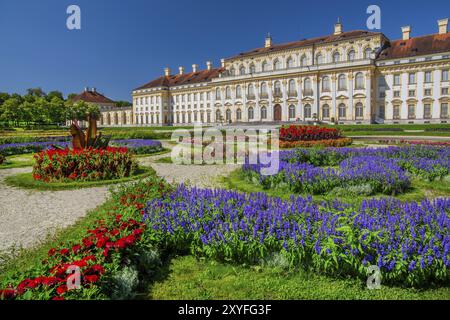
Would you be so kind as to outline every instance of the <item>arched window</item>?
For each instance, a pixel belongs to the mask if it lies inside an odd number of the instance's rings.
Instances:
[[[216,91],[216,98],[217,100],[221,99],[221,97],[220,88],[217,88]],[[184,94],[182,97],[182,101],[184,101]]]
[[[294,119],[296,116],[295,107],[294,105],[290,105],[289,108],[289,117],[290,119]]]
[[[333,55],[333,61],[334,63],[338,63],[340,60],[340,54],[339,52],[335,52]]]
[[[371,59],[372,53],[372,49],[369,47],[370,48],[366,48],[364,52],[364,55],[365,59]]]
[[[311,106],[310,104],[306,104],[304,107],[304,118],[311,118],[312,116],[312,111]]]
[[[262,71],[269,71],[269,63],[268,65],[267,61],[264,61],[262,64]]]
[[[242,98],[241,86],[239,85],[237,86],[236,87],[236,98],[240,99],[241,98]]]
[[[306,55],[302,55],[301,59],[300,60],[300,64],[302,67],[307,66],[308,62],[307,64],[307,59]]]
[[[316,64],[321,65],[319,64],[323,64],[323,57],[320,53],[316,55]]]
[[[231,88],[228,86],[227,85],[225,95],[226,99],[231,99]]]
[[[355,77],[355,89],[364,89],[364,75],[360,72],[361,73],[357,73]]]
[[[267,85],[264,81],[261,85],[261,95],[262,97],[266,97],[268,96],[268,92]]]
[[[322,78],[322,91],[325,92],[329,92],[330,90],[330,78],[327,76],[326,76]]]
[[[256,68],[254,64],[253,63],[251,64],[249,69],[251,74],[257,73],[256,72]]]
[[[249,107],[248,110],[248,120],[253,120],[254,118],[254,111],[253,107]]]
[[[275,59],[274,63],[273,64],[273,70],[280,70],[282,65],[280,60],[279,59]]]
[[[242,112],[240,108],[239,107],[236,111],[236,117],[237,121],[240,121],[242,118]]]
[[[354,61],[356,56],[355,52],[353,49],[349,51],[348,54],[348,60],[350,61]]]
[[[246,73],[245,67],[243,66],[241,66],[239,70],[240,75],[245,75]]]
[[[304,93],[307,97],[308,96],[312,95],[312,87],[311,80],[308,78],[307,77],[304,81]]]
[[[216,110],[216,122],[220,122],[221,120],[221,114],[220,110]]]
[[[330,108],[328,104],[324,104],[322,108],[322,115],[323,119],[329,119],[330,117]]]
[[[363,107],[362,103],[357,103],[355,107],[355,115],[356,119],[363,119]]]
[[[264,105],[261,109],[261,119],[267,119],[267,109]]]
[[[344,120],[346,119],[346,108],[345,104],[340,104],[338,108],[338,115],[339,119]]]
[[[281,90],[281,85],[280,81],[276,81],[274,84],[274,96],[276,97],[280,97],[282,95]]]
[[[226,121],[229,122],[231,121],[231,111],[232,110],[228,109],[226,111]]]
[[[290,57],[289,57],[287,61],[287,68],[293,68],[295,67],[295,63],[294,58]]]
[[[295,96],[296,94],[296,85],[295,80],[292,79],[290,80],[289,81],[288,87],[289,85],[288,94],[290,96]]]
[[[254,99],[255,97],[254,87],[253,84],[249,84],[248,87],[248,99]]]
[[[343,91],[347,89],[346,78],[346,76],[342,74],[340,76],[339,74],[338,81],[338,89],[339,91]]]

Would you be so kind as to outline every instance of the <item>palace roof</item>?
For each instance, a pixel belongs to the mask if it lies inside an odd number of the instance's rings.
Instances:
[[[101,103],[110,104],[115,103],[114,101],[95,91],[89,90],[85,90],[84,92],[72,98],[72,101],[77,101],[81,100],[90,103]]]
[[[344,32],[338,35],[334,35],[334,34],[321,37],[317,37],[303,40],[280,44],[275,44],[269,47],[263,47],[255,49],[245,52],[239,54],[226,60],[230,60],[256,55],[273,52],[290,49],[309,46],[326,43],[339,41],[346,40],[368,36],[372,36],[382,34],[378,32],[373,32],[361,30],[356,30],[354,31]]]
[[[154,88],[163,87],[170,87],[184,85],[192,84],[211,81],[211,79],[218,77],[220,73],[224,71],[222,67],[209,70],[202,70],[197,72],[193,72],[184,74],[176,74],[167,76],[163,76],[156,79],[142,86],[133,90],[138,90]]]
[[[397,40],[390,42],[390,46],[389,46],[381,52],[378,59],[380,60],[395,59],[418,56],[430,54],[445,52],[450,52],[450,32],[443,34],[437,34],[415,37],[408,40]]]

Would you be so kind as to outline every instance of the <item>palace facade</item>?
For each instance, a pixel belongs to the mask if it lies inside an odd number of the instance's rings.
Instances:
[[[206,124],[248,122],[260,123],[271,122],[320,121],[339,124],[386,123],[447,123],[449,119],[449,106],[450,34],[448,30],[448,19],[438,20],[437,33],[418,37],[411,37],[411,27],[402,27],[402,39],[391,41],[382,33],[359,30],[344,32],[341,22],[335,24],[334,33],[326,36],[280,44],[274,44],[270,35],[266,38],[264,47],[241,53],[233,57],[222,59],[220,68],[214,68],[211,62],[206,62],[206,69],[202,70],[195,63],[190,73],[180,66],[177,74],[173,74],[169,68],[164,69],[164,75],[132,91],[134,123],[138,125],[186,125],[200,122]]]

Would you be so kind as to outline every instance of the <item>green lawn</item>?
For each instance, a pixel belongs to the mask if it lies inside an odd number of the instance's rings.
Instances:
[[[253,300],[268,299],[276,300],[293,299],[416,299],[450,299],[450,287],[420,290],[391,287],[382,287],[378,290],[368,290],[363,281],[349,278],[342,279],[332,278],[300,270],[288,272],[280,268],[250,267],[231,265],[212,261],[198,260],[191,256],[184,256],[172,260],[166,275],[162,274],[162,278],[151,285],[148,289],[148,295],[143,297],[152,299],[173,300],[183,299],[192,300],[223,299],[228,300],[241,299],[245,300],[249,299]]]
[[[9,169],[13,168],[26,167],[33,166],[34,163],[33,154],[24,154],[22,155],[17,155],[6,157],[6,161],[2,164],[0,165],[0,169]]]
[[[5,182],[7,185],[26,189],[31,189],[43,191],[50,191],[65,190],[86,188],[103,186],[128,182],[144,178],[154,173],[153,169],[145,167],[142,167],[132,176],[119,179],[108,180],[75,182],[53,182],[47,183],[42,181],[38,181],[34,180],[31,173],[22,173],[6,177]]]

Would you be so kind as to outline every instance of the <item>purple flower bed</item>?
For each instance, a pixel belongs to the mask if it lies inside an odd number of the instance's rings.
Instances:
[[[54,145],[63,148],[71,147],[71,142],[51,141],[47,141],[45,142],[32,142],[14,143],[4,144],[0,145],[0,154],[7,156],[19,154],[23,154],[43,151],[44,150],[52,149]]]
[[[184,250],[189,249],[198,255],[221,260],[245,263],[258,263],[279,254],[283,255],[292,267],[312,268],[321,273],[357,276],[366,279],[368,265],[377,265],[381,270],[384,283],[398,283],[404,285],[418,286],[433,283],[447,283],[450,279],[450,198],[430,201],[403,203],[395,199],[365,200],[358,206],[352,207],[336,201],[317,204],[310,198],[293,197],[288,201],[269,197],[263,193],[245,194],[225,190],[191,189],[181,186],[176,191],[161,198],[149,201],[145,209],[144,221],[149,224],[152,235],[163,244]]]
[[[159,152],[163,150],[162,145],[160,141],[153,140],[133,139],[128,139],[126,140],[115,140],[111,141],[111,145],[121,147],[126,147],[130,150],[137,154],[149,154]]]
[[[279,173],[273,176],[263,176],[259,173],[264,166],[259,164],[255,165],[244,164],[243,169],[244,176],[249,180],[261,184],[265,189],[281,187],[297,193],[324,194],[336,188],[347,188],[351,186],[365,185],[370,186],[371,194],[379,193],[390,194],[398,194],[409,188],[412,174],[432,181],[438,178],[441,179],[450,174],[450,148],[443,147],[415,146],[413,147],[394,147],[378,149],[371,149],[333,148],[317,150],[307,149],[300,149],[280,152],[280,160]],[[331,170],[327,167],[336,167]]]

